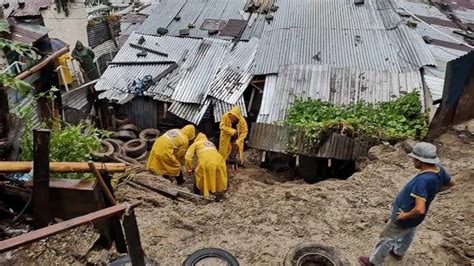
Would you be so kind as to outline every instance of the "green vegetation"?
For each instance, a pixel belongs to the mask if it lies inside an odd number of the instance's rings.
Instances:
[[[308,139],[311,146],[316,146],[320,143],[333,132],[345,134],[355,138],[361,136],[378,139],[384,141],[396,141],[418,136],[422,138],[427,135],[427,116],[422,112],[422,108],[418,92],[411,92],[393,101],[375,104],[363,103],[353,103],[346,106],[336,106],[332,104],[318,100],[296,100],[294,104],[290,109],[284,124],[290,126],[303,132],[305,137]]]
[[[91,123],[83,123],[78,125],[66,124],[62,125],[56,120],[52,122],[49,148],[50,150],[50,162],[57,162],[63,161],[76,162],[87,161],[91,159],[89,152],[99,150],[101,146],[100,140],[109,136],[109,132],[95,128]],[[21,139],[20,146],[21,151],[20,160],[33,161],[33,128],[31,119],[33,110],[32,108],[28,108],[21,111],[20,117],[26,122],[25,132]],[[64,174],[56,177],[67,178],[80,179],[92,177],[91,175],[77,174]],[[40,128],[49,128],[47,123],[41,123]]]

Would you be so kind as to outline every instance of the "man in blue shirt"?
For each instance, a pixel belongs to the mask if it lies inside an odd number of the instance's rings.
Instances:
[[[454,182],[444,169],[439,163],[436,147],[429,143],[421,142],[416,144],[412,152],[408,155],[413,158],[414,167],[421,171],[410,180],[400,192],[393,203],[393,208],[390,220],[382,232],[374,251],[370,257],[359,257],[359,263],[366,266],[375,265],[382,265],[384,260],[389,254],[400,261],[412,242],[417,226],[423,221],[427,214],[431,203],[438,193],[454,186]]]

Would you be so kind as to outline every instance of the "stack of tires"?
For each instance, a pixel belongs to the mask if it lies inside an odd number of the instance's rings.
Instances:
[[[158,129],[150,128],[139,131],[138,127],[131,123],[126,116],[116,116],[115,122],[118,129],[117,131],[112,133],[110,138],[101,140],[101,150],[91,153],[93,160],[100,162],[107,162],[112,161],[117,157],[130,162],[146,162],[147,158],[155,140],[160,136],[160,132]]]

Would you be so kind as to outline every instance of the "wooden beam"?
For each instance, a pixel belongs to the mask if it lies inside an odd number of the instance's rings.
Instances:
[[[136,44],[132,43],[128,44],[133,48],[141,50],[145,50],[145,51],[159,55],[166,57],[168,57],[168,54],[162,52],[149,48]]]
[[[126,61],[117,61],[113,62],[110,62],[109,65],[157,65],[172,64],[176,62],[172,61],[142,61],[138,62]]]
[[[87,162],[50,162],[49,166],[50,172],[59,173],[78,173],[91,172]],[[27,173],[31,171],[33,167],[33,163],[28,161],[4,161],[0,163],[0,173]],[[123,163],[93,163],[98,171],[106,171],[111,173],[118,172],[124,172],[127,166]]]
[[[39,228],[47,226],[51,220],[49,208],[49,180],[50,176],[49,165],[49,152],[50,130],[42,129],[33,129],[33,159],[34,157],[33,184],[32,198],[33,208],[33,223],[35,228]]]
[[[30,76],[40,70],[48,64],[66,53],[69,52],[69,48],[70,47],[66,46],[50,55],[44,59],[39,63],[33,66],[27,70],[17,75],[15,78],[20,79],[24,79]]]
[[[145,266],[144,253],[141,245],[140,236],[135,214],[133,209],[124,214],[123,219],[123,226],[127,242],[128,248],[128,252],[131,259],[132,266]]]
[[[117,204],[115,199],[111,192],[108,188],[105,182],[92,161],[89,161],[88,164],[91,171],[97,179],[98,182],[101,187],[101,188],[108,199],[110,201],[111,205],[115,205]]]
[[[89,224],[92,222],[121,214],[128,208],[133,208],[141,204],[137,202],[135,203],[124,203],[120,204],[75,218],[62,222],[37,230],[15,237],[2,241],[0,241],[0,252],[3,252],[11,250],[27,244],[35,242],[42,239],[74,228],[82,225]]]

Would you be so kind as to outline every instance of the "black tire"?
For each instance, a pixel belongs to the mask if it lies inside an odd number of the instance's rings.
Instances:
[[[140,162],[143,162],[147,160],[149,155],[149,153],[150,152],[146,151],[144,153],[136,158],[134,159]]]
[[[110,142],[103,140],[101,142],[102,150],[104,151],[94,151],[90,153],[93,160],[95,161],[102,162],[106,162],[110,160],[110,155],[111,157],[114,152],[114,147]]]
[[[127,115],[122,113],[116,113],[115,116],[115,123],[117,127],[124,126],[122,125],[129,124],[129,120]]]
[[[139,137],[141,139],[145,140],[147,144],[147,148],[150,150],[152,147],[155,141],[160,135],[160,130],[153,128],[148,128],[150,129],[146,129],[140,132]]]
[[[123,145],[123,149],[124,149],[126,155],[132,158],[137,158],[147,151],[146,141],[139,139],[135,139],[127,142]]]
[[[200,261],[206,258],[214,257],[215,258],[219,258],[227,262],[229,265],[234,266],[239,266],[239,262],[237,260],[233,255],[226,251],[222,249],[216,248],[206,248],[195,251],[194,253],[193,253],[183,262],[183,266],[193,266]]]
[[[126,124],[121,126],[117,129],[120,131],[123,130],[128,130],[134,132],[136,134],[138,134],[139,130],[138,127],[133,124]]]
[[[126,142],[137,138],[137,136],[134,132],[126,130],[121,130],[123,131],[113,132],[117,134],[112,134],[112,138],[115,138],[123,141]]]
[[[299,266],[307,264],[322,265],[332,265],[337,266],[350,265],[348,260],[341,255],[342,254],[332,247],[325,246],[312,242],[303,242],[290,249],[285,257],[284,261],[283,266]]]
[[[109,266],[120,266],[131,265],[131,260],[130,256],[126,255],[124,256],[122,256],[110,262]],[[145,265],[150,266],[158,266],[159,264],[152,259],[145,257]]]
[[[123,146],[124,142],[120,140],[116,139],[104,139],[104,141],[109,142],[114,148],[114,152],[118,153],[119,152],[121,151],[121,147]]]

